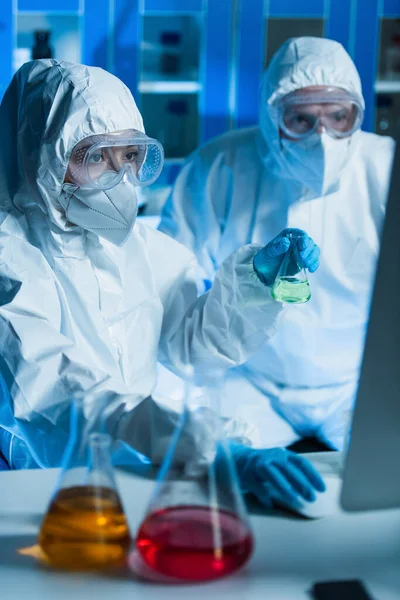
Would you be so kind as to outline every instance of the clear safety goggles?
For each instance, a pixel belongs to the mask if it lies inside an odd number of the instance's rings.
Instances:
[[[147,186],[153,183],[161,173],[164,161],[164,155],[163,148],[160,142],[136,131],[132,130],[119,133],[89,136],[80,142],[74,149],[70,157],[67,173],[69,178],[77,185],[87,187],[97,188],[105,190],[115,187],[124,177],[128,176],[136,186]]]
[[[287,136],[293,139],[304,139],[310,136],[316,131],[323,127],[332,138],[344,138],[350,136],[361,127],[364,114],[364,109],[358,97],[338,88],[327,88],[320,91],[297,91],[289,94],[281,99],[278,106],[279,114],[279,127]]]

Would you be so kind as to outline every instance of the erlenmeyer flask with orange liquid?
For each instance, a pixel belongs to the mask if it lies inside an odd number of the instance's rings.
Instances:
[[[182,417],[173,437],[157,478],[156,486],[145,517],[137,534],[136,547],[143,560],[156,573],[182,581],[205,581],[222,577],[234,572],[246,563],[253,551],[253,539],[235,468],[230,454],[229,445],[224,438],[222,420],[219,414],[218,398],[221,391],[220,381],[215,374],[206,377],[202,386],[197,375],[195,385],[187,386],[186,400]]]
[[[84,418],[83,400],[73,400],[71,416],[70,437],[63,459],[62,472],[39,532],[39,544],[49,564],[57,568],[76,570],[102,569],[110,566],[123,564],[130,544],[130,537],[127,521],[117,489],[112,466],[110,449],[111,441],[110,436],[102,432],[100,427],[89,426],[89,421]]]

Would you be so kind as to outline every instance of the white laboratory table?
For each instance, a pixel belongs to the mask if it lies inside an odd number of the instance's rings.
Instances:
[[[243,571],[231,577],[217,582],[198,585],[171,585],[148,583],[127,575],[70,575],[45,569],[36,565],[32,558],[18,554],[17,549],[33,544],[44,511],[57,479],[58,470],[0,472],[0,600],[78,600],[82,598],[128,600],[204,600],[205,594],[209,600],[305,600],[311,598],[309,591],[312,583],[320,580],[361,578],[375,600],[400,600],[400,510],[345,515],[337,506],[333,515],[315,521],[277,512],[253,511],[251,519],[256,545],[253,557]],[[137,530],[155,482],[125,472],[117,471],[117,480],[132,532]]]

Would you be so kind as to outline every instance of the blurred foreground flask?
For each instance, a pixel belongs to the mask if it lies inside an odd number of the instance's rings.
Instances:
[[[251,555],[253,548],[253,539],[235,468],[230,453],[229,445],[224,438],[223,423],[219,413],[219,397],[221,380],[207,378],[199,385],[199,380],[187,386],[183,414],[172,439],[159,473],[155,489],[144,519],[139,529],[136,542],[137,549],[145,563],[156,573],[183,581],[205,581],[229,575],[244,565]]]
[[[72,407],[70,434],[69,441],[63,457],[62,472],[40,529],[39,543],[49,563],[54,567],[73,570],[96,570],[123,563],[130,543],[130,537],[127,521],[117,489],[111,461],[111,438],[97,426],[91,425],[84,417],[82,400],[75,400]]]
[[[311,297],[311,291],[307,275],[305,269],[301,267],[301,261],[297,244],[299,236],[296,233],[292,232],[287,234],[290,240],[291,244],[284,257],[272,288],[271,293],[272,297],[279,302],[298,304],[308,302]]]

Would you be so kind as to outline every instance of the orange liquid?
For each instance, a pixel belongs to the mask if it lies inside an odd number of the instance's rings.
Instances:
[[[39,544],[51,565],[58,568],[77,570],[97,569],[117,564],[122,564],[129,548],[130,540],[128,525],[119,497],[114,490],[107,488],[100,488],[89,486],[78,486],[61,490],[54,499],[43,522],[39,536]]]

